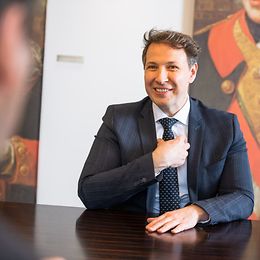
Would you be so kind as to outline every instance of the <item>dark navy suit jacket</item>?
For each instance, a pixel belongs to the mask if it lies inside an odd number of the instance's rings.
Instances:
[[[103,119],[103,123],[96,137],[79,179],[78,195],[88,209],[113,208],[137,211],[148,213],[146,209],[147,191],[149,186],[161,180],[163,176],[155,177],[152,153],[156,146],[156,133],[151,100],[147,97],[139,102],[109,106]],[[188,129],[188,140],[191,145],[187,161],[187,178],[190,201],[200,206],[210,215],[211,223],[225,222],[249,217],[253,209],[254,199],[251,177],[247,154],[246,144],[235,115],[225,112],[207,108],[200,102],[191,98],[191,104]]]

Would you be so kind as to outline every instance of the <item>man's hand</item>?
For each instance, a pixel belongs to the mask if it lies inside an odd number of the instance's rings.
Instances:
[[[179,136],[175,138],[175,139],[167,141],[160,139],[157,140],[157,148],[154,150],[152,154],[154,166],[156,168],[166,168],[171,166],[174,167],[178,167],[184,164],[185,160],[188,155],[188,154],[187,150],[191,147],[189,143],[187,143],[187,138],[184,136]]]
[[[170,230],[171,230],[172,233],[178,233],[185,230],[192,228],[200,221],[206,221],[209,217],[208,215],[203,209],[198,206],[194,205],[191,205],[180,209],[168,212],[158,217],[154,218],[148,218],[147,221],[149,223],[146,227],[146,231],[153,232],[157,231],[159,233],[164,233]]]
[[[196,229],[197,228],[192,228],[190,229],[185,231],[177,234],[172,234],[168,232],[168,233],[163,234],[159,234],[156,232],[146,232],[148,236],[156,240],[161,241],[162,241],[169,244],[169,246],[173,246],[177,244],[184,245],[193,245],[193,246],[202,241],[206,240],[208,235],[204,230]]]

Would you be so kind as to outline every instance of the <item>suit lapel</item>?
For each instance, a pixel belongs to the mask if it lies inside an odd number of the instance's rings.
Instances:
[[[151,152],[156,148],[157,142],[155,125],[153,112],[152,107],[152,103],[151,101],[148,97],[147,100],[144,104],[143,108],[138,119],[139,132],[142,146],[143,150],[143,153],[146,154]],[[156,184],[149,186],[147,190],[148,194],[146,201],[146,211],[150,213],[153,203],[153,198],[155,198]]]
[[[202,119],[199,109],[197,101],[190,99],[191,103],[190,113],[189,118],[188,135],[188,139],[190,146],[188,158],[187,163],[187,174],[189,191],[191,202],[198,200],[198,184],[199,168],[199,164],[201,160],[202,147],[203,143],[204,127],[205,125]]]
[[[156,138],[156,134],[154,118],[152,108],[152,103],[150,99],[147,99],[146,103],[144,105],[139,118],[138,117],[139,131],[141,140],[144,154],[151,152],[155,149],[157,141]]]

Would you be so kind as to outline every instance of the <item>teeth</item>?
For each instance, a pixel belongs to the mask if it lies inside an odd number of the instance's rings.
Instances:
[[[159,92],[164,93],[168,91],[168,89],[166,89],[156,88],[156,91]]]

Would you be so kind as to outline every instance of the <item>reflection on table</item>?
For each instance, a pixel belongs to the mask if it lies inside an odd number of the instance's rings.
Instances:
[[[103,210],[89,211],[81,208],[35,205],[11,203],[0,203],[0,210],[3,216],[8,220],[18,233],[22,235],[37,251],[44,255],[59,255],[69,259],[190,259],[194,258],[199,259],[219,259],[223,260],[242,259],[249,260],[260,259],[260,221],[250,221],[246,220],[206,227],[197,227],[175,235],[168,233],[162,235],[155,233],[147,233],[145,230],[146,220],[146,216],[139,214],[115,211]]]

